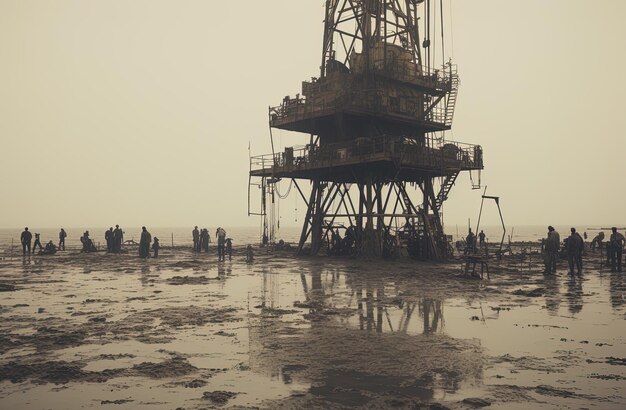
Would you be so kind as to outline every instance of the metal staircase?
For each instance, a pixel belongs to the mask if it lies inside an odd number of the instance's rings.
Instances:
[[[437,196],[435,199],[435,205],[438,212],[446,199],[447,200],[449,194],[460,172],[457,171],[452,174],[447,175],[444,180]]]
[[[458,94],[459,84],[459,76],[455,73],[450,74],[451,88],[448,94],[446,99],[445,114],[445,126],[451,126],[453,121],[454,113]]]

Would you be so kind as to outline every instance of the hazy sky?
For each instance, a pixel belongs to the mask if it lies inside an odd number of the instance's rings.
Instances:
[[[122,226],[256,225],[258,220],[247,216],[248,142],[254,154],[270,153],[266,107],[280,103],[283,96],[299,92],[300,82],[319,73],[323,12],[323,0],[212,1],[112,0],[0,0],[0,227],[108,226],[119,222]],[[451,139],[484,145],[486,168],[481,178],[491,195],[501,195],[504,215],[509,224],[626,224],[623,186],[626,118],[623,111],[626,82],[623,72],[626,59],[626,0],[444,0],[451,13],[454,62],[460,66],[461,86]],[[472,191],[466,174],[457,183],[444,210],[448,226],[477,218],[481,192]],[[295,192],[281,205],[282,225],[294,224]],[[299,144],[301,139],[277,131],[277,145]],[[496,221],[496,209],[488,208],[486,223]],[[299,222],[305,207],[298,203]]]

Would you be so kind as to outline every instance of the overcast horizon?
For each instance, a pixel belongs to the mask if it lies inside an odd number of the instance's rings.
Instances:
[[[254,156],[271,152],[267,124],[267,106],[279,104],[284,96],[299,93],[301,82],[318,74],[322,38],[323,2],[275,0],[245,3],[229,2],[141,0],[131,1],[66,1],[0,0],[0,119],[2,194],[0,228],[109,226],[111,220],[123,226],[184,227],[207,221],[207,226],[258,227],[258,217],[247,217],[248,145]],[[590,226],[624,226],[621,164],[626,142],[621,138],[626,120],[621,112],[626,80],[619,72],[626,59],[623,41],[626,36],[626,2],[567,0],[514,2],[445,0],[449,44],[454,64],[458,64],[461,83],[454,124],[448,139],[483,145],[485,169],[481,177],[489,195],[500,195],[503,215],[508,226],[569,225],[584,221]],[[462,174],[443,209],[446,227],[463,226],[477,218],[482,190],[471,190],[468,174]],[[304,219],[304,203],[294,191],[281,205],[281,225],[297,227]],[[304,138],[276,130],[276,149],[300,144]],[[499,225],[497,209],[487,204],[482,217],[484,225]]]

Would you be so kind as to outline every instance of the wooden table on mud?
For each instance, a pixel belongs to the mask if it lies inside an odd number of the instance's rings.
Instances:
[[[472,265],[471,276],[476,277],[476,265],[480,263],[480,278],[483,279],[484,277],[484,272],[486,271],[488,280],[490,278],[488,264],[488,258],[483,256],[473,255],[465,256],[465,275],[468,275],[470,270],[470,265]]]

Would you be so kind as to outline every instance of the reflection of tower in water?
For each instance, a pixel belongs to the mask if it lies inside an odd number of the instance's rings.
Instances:
[[[308,270],[303,266],[297,282],[305,299],[295,307],[306,308],[310,311],[304,313],[305,325],[301,323],[302,315],[295,322],[292,316],[254,315],[250,316],[250,365],[251,369],[287,383],[313,384],[312,391],[315,396],[327,391],[332,398],[344,391],[367,390],[369,385],[366,381],[376,379],[379,390],[396,395],[399,384],[407,383],[402,393],[422,395],[428,400],[458,389],[462,382],[475,383],[482,378],[482,349],[475,342],[452,338],[444,333],[443,300],[427,295],[423,297],[410,280],[339,273],[313,266]],[[264,273],[262,296],[265,306],[277,306],[278,292],[285,288],[277,286],[280,275]],[[384,377],[393,373],[392,379]]]
[[[264,269],[262,273],[262,290],[261,299],[262,297],[261,305],[263,308],[267,308],[274,309],[278,307],[280,303],[280,296],[279,279],[277,274],[273,274],[271,270]]]
[[[434,333],[443,329],[443,300],[424,297],[402,297],[396,286],[386,286],[383,280],[365,280],[354,277],[348,281],[352,287],[356,302],[357,313],[359,320],[359,329],[364,330],[375,330],[379,333],[385,332],[418,333]],[[411,329],[412,324],[418,329]],[[418,327],[421,321],[423,327]]]

